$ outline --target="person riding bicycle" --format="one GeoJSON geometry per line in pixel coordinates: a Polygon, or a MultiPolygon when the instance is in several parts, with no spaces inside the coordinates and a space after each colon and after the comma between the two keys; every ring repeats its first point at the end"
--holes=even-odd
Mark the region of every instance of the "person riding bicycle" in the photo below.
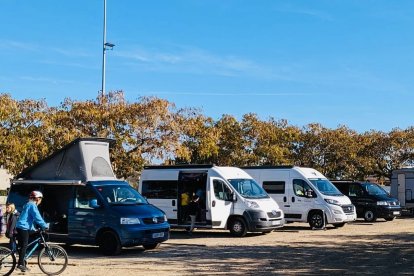
{"type": "Polygon", "coordinates": [[[23,207],[23,209],[16,224],[18,245],[19,247],[19,253],[18,268],[23,272],[28,270],[25,263],[25,257],[28,243],[30,235],[36,231],[36,228],[47,229],[49,228],[49,224],[44,221],[38,209],[38,205],[42,202],[43,194],[39,191],[32,191],[29,196],[29,200],[23,207]]]}

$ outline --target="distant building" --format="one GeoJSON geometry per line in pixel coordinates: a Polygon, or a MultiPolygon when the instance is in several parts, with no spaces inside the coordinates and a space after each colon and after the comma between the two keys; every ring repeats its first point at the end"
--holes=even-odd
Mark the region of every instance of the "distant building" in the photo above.
{"type": "Polygon", "coordinates": [[[10,174],[9,174],[7,170],[3,168],[0,168],[0,190],[7,190],[10,186],[10,179],[11,179],[14,177],[10,174]]]}

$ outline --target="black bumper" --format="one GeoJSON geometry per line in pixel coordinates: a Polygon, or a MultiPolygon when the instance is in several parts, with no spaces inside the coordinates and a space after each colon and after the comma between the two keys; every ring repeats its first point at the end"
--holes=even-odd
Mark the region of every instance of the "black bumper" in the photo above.
{"type": "Polygon", "coordinates": [[[382,218],[391,218],[396,217],[401,215],[401,211],[402,209],[401,207],[389,206],[377,206],[377,217],[382,218]]]}

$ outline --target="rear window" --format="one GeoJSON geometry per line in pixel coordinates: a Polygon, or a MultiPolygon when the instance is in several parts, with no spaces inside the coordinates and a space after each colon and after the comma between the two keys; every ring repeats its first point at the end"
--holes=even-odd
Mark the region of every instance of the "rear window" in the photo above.
{"type": "Polygon", "coordinates": [[[39,188],[41,188],[39,184],[13,184],[9,193],[9,195],[7,199],[7,202],[14,203],[16,207],[16,208],[19,212],[21,211],[24,204],[27,203],[30,193],[35,190],[42,190],[39,188]]]}
{"type": "Polygon", "coordinates": [[[145,197],[149,199],[177,199],[178,195],[177,190],[177,186],[178,182],[176,181],[158,180],[148,180],[142,182],[142,190],[141,194],[145,197]]]}
{"type": "Polygon", "coordinates": [[[270,194],[284,194],[285,192],[285,182],[283,181],[263,181],[263,187],[266,192],[270,194]]]}

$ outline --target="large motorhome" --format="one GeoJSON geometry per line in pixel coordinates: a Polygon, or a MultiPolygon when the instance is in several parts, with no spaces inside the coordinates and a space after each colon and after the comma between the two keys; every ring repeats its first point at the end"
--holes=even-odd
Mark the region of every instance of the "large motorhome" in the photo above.
{"type": "Polygon", "coordinates": [[[327,224],[331,224],[336,227],[342,227],[348,222],[356,220],[356,215],[355,208],[348,197],[344,195],[322,174],[315,169],[292,166],[255,166],[251,167],[243,167],[242,169],[252,176],[267,192],[279,205],[284,212],[286,222],[308,222],[313,229],[322,228],[327,224]]]}
{"type": "Polygon", "coordinates": [[[179,227],[190,227],[189,221],[182,202],[182,194],[188,193],[190,196],[195,194],[199,195],[201,212],[196,221],[196,228],[206,228],[229,229],[234,236],[245,236],[247,232],[258,232],[267,233],[284,225],[283,213],[275,201],[246,173],[239,168],[231,167],[220,167],[212,165],[175,165],[173,166],[145,166],[140,179],[139,190],[151,203],[163,210],[172,226],[179,227]]]}
{"type": "Polygon", "coordinates": [[[42,192],[44,197],[39,209],[46,222],[50,223],[49,236],[51,241],[62,242],[69,244],[79,244],[98,245],[104,254],[110,255],[119,253],[122,247],[141,245],[146,249],[154,249],[162,242],[169,238],[169,225],[165,215],[161,210],[151,204],[125,181],[116,179],[110,164],[109,153],[109,146],[114,140],[96,138],[79,138],[40,162],[19,174],[12,182],[7,201],[14,203],[19,212],[27,201],[31,191],[38,190],[42,192]]]}
{"type": "Polygon", "coordinates": [[[409,167],[405,168],[397,169],[392,171],[391,183],[391,187],[390,192],[391,196],[397,198],[400,202],[401,208],[409,210],[413,213],[414,207],[414,167],[409,167]]]}

